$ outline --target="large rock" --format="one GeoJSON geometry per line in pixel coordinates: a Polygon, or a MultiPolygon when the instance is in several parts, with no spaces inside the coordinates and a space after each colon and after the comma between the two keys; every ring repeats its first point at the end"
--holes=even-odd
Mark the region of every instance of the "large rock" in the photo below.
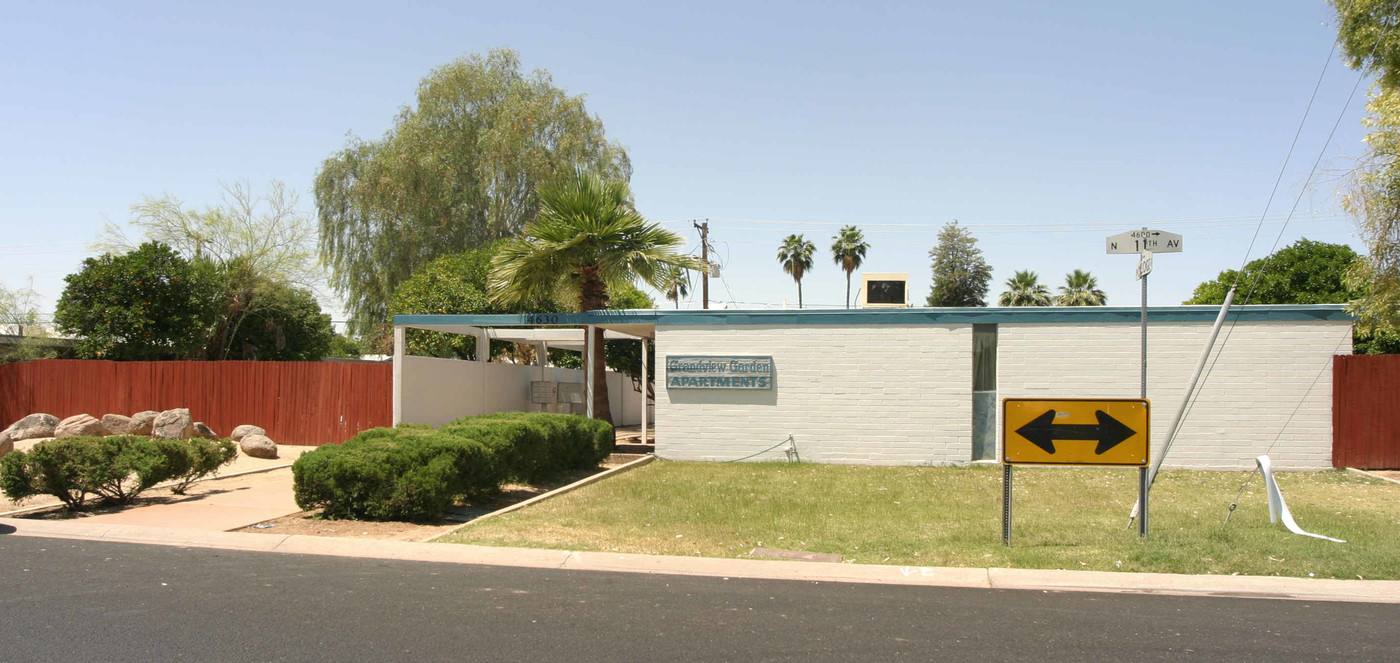
{"type": "Polygon", "coordinates": [[[243,437],[240,443],[240,447],[245,454],[252,457],[274,459],[278,457],[277,445],[270,439],[264,435],[254,434],[250,434],[243,437]]]}
{"type": "Polygon", "coordinates": [[[54,431],[54,438],[60,438],[82,436],[103,436],[104,430],[102,422],[93,416],[86,414],[79,414],[62,420],[54,431]]]}
{"type": "Polygon", "coordinates": [[[194,422],[187,408],[178,408],[161,412],[155,419],[153,423],[152,436],[157,438],[172,439],[188,439],[195,434],[194,422]]]}
{"type": "Polygon", "coordinates": [[[127,434],[134,435],[151,435],[153,431],[154,422],[160,413],[155,411],[143,411],[135,414],[130,418],[127,434]]]}
{"type": "Polygon", "coordinates": [[[208,425],[203,422],[194,422],[194,435],[212,440],[219,440],[218,436],[208,425]]]}
{"type": "Polygon", "coordinates": [[[245,425],[238,425],[231,433],[231,439],[235,441],[240,441],[245,437],[249,435],[260,435],[265,436],[266,432],[263,428],[253,425],[245,425]]]}
{"type": "Polygon", "coordinates": [[[43,413],[36,413],[27,416],[12,424],[6,431],[11,442],[37,438],[54,437],[55,431],[60,422],[58,418],[52,415],[43,413]]]}
{"type": "Polygon", "coordinates": [[[10,452],[14,450],[14,442],[10,439],[8,431],[0,432],[0,457],[2,457],[10,452]]]}
{"type": "Polygon", "coordinates": [[[107,435],[127,435],[131,427],[131,418],[123,415],[115,414],[107,414],[102,417],[101,422],[104,429],[107,435]]]}

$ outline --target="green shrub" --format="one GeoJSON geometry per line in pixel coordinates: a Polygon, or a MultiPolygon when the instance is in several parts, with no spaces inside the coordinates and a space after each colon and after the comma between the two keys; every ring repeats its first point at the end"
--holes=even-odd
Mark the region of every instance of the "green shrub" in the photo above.
{"type": "Polygon", "coordinates": [[[15,452],[6,456],[0,466],[0,484],[14,501],[45,493],[58,498],[70,509],[81,509],[89,495],[97,495],[110,502],[129,503],[140,493],[154,485],[188,471],[188,458],[181,454],[171,454],[151,439],[138,436],[111,436],[107,437],[68,437],[41,442],[26,452],[15,452]]]}
{"type": "Polygon", "coordinates": [[[175,494],[184,495],[191,484],[198,480],[215,473],[221,467],[234,461],[237,456],[237,447],[230,439],[212,440],[201,438],[191,438],[182,440],[160,439],[153,440],[167,457],[175,473],[171,476],[176,483],[170,488],[175,494]]]}
{"type": "Polygon", "coordinates": [[[594,466],[612,452],[613,430],[608,423],[570,415],[534,413],[504,413],[456,420],[439,429],[413,424],[364,431],[342,445],[326,445],[303,455],[293,465],[295,499],[301,509],[321,509],[325,517],[382,520],[427,520],[439,517],[458,498],[478,496],[496,491],[507,481],[533,482],[549,478],[569,469],[594,466]]]}

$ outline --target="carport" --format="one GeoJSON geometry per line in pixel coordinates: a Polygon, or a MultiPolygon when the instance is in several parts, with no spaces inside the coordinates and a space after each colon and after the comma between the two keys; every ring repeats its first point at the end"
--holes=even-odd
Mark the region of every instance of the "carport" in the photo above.
{"type": "MultiPolygon", "coordinates": [[[[420,358],[407,355],[407,329],[419,329],[475,337],[475,360],[463,364],[478,364],[480,385],[479,394],[467,397],[479,399],[478,404],[464,403],[466,412],[506,411],[510,400],[503,392],[520,387],[520,375],[529,375],[529,403],[540,404],[540,383],[577,384],[556,379],[565,369],[548,366],[548,350],[552,348],[579,351],[583,357],[583,400],[587,417],[595,417],[594,396],[597,388],[590,342],[596,330],[602,330],[605,340],[639,339],[641,348],[641,398],[640,417],[642,440],[646,440],[648,425],[647,400],[647,378],[652,370],[648,363],[648,347],[655,337],[655,324],[649,311],[600,311],[570,314],[410,315],[394,316],[393,419],[395,424],[425,418],[416,412],[412,399],[424,396],[412,384],[415,376],[406,374],[420,358]],[[489,361],[491,339],[534,346],[537,358],[533,366],[489,361]]],[[[616,415],[618,406],[626,407],[626,398],[613,398],[611,389],[608,397],[616,415]]],[[[442,423],[442,417],[430,417],[421,423],[442,423]]],[[[625,422],[625,416],[615,416],[615,425],[625,422]]],[[[446,394],[430,394],[431,397],[442,397],[446,394]]]]}

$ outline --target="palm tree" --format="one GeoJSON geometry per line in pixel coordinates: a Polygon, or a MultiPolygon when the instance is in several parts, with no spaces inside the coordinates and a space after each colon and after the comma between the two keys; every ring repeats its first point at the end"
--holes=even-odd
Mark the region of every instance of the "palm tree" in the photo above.
{"type": "Polygon", "coordinates": [[[1061,306],[1101,306],[1106,304],[1107,298],[1106,294],[1098,288],[1096,279],[1089,272],[1076,269],[1071,273],[1066,275],[1066,284],[1058,288],[1055,304],[1061,306]]]}
{"type": "Polygon", "coordinates": [[[850,308],[850,282],[852,272],[861,265],[869,247],[868,243],[864,241],[863,234],[855,225],[849,225],[842,228],[833,238],[833,243],[831,247],[834,262],[844,270],[846,275],[846,308],[850,308]]]}
{"type": "MultiPolygon", "coordinates": [[[[642,280],[660,291],[664,285],[662,278],[668,267],[699,268],[699,261],[678,252],[684,241],[681,236],[646,220],[633,208],[628,184],[620,180],[605,181],[596,175],[579,169],[569,178],[540,188],[538,215],[525,226],[520,237],[504,243],[493,261],[488,287],[493,300],[509,306],[556,297],[558,301],[576,301],[580,312],[606,308],[609,289],[642,280]]],[[[612,422],[606,386],[602,329],[596,329],[591,343],[595,386],[593,401],[594,417],[612,422]]]]}
{"type": "Polygon", "coordinates": [[[1004,307],[1021,306],[1049,306],[1053,303],[1048,287],[1038,282],[1038,274],[1030,270],[1016,271],[1012,278],[1008,279],[1005,284],[1008,289],[1000,295],[999,305],[1004,307]]]}
{"type": "Polygon", "coordinates": [[[794,234],[788,236],[780,247],[777,257],[784,271],[793,277],[798,287],[799,308],[803,308],[802,298],[801,281],[806,272],[811,270],[813,266],[812,258],[816,250],[815,246],[800,234],[794,234]]]}
{"type": "Polygon", "coordinates": [[[665,269],[662,279],[662,286],[661,290],[666,299],[673,301],[677,309],[679,308],[679,300],[689,294],[690,281],[689,270],[678,266],[672,266],[665,269]]]}

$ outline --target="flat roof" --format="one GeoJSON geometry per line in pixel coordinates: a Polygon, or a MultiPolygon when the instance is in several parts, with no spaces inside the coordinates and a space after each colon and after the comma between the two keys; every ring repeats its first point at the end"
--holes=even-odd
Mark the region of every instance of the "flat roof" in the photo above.
{"type": "MultiPolygon", "coordinates": [[[[458,314],[396,315],[394,325],[418,328],[453,326],[500,327],[534,327],[572,325],[594,325],[640,333],[642,325],[764,325],[1001,324],[1066,323],[1138,323],[1141,319],[1141,309],[1137,307],[1098,307],[1022,307],[760,310],[632,310],[537,314],[458,314]]],[[[1340,304],[1313,305],[1253,305],[1232,307],[1229,316],[1231,321],[1327,321],[1350,322],[1354,317],[1340,304]]],[[[1217,317],[1220,307],[1216,305],[1148,307],[1148,322],[1199,322],[1209,324],[1217,317]]]]}

